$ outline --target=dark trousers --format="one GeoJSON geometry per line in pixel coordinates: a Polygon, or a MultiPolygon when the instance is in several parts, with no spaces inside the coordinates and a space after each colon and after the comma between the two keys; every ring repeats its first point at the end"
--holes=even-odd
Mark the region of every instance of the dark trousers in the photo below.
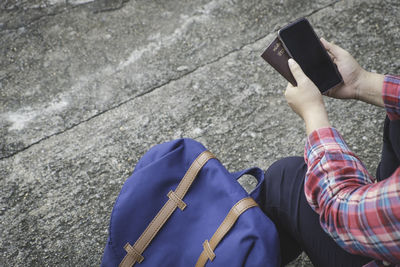
{"type": "MultiPolygon", "coordinates": [[[[306,200],[304,192],[304,179],[307,169],[307,167],[302,157],[289,157],[280,160],[271,165],[265,174],[265,203],[262,208],[275,224],[279,233],[281,252],[281,261],[283,266],[296,258],[303,251],[307,254],[314,266],[330,267],[351,266],[361,266],[373,260],[369,258],[350,254],[337,245],[330,236],[323,231],[319,223],[319,216],[311,209],[306,200]]],[[[390,176],[400,165],[400,121],[391,121],[386,117],[384,129],[383,146],[381,161],[377,169],[377,176],[378,180],[383,180],[390,176]]]]}

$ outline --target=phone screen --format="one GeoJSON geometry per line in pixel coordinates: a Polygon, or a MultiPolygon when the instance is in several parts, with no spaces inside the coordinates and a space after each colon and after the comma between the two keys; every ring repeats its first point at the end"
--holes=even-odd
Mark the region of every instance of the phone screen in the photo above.
{"type": "Polygon", "coordinates": [[[320,42],[317,36],[309,23],[306,19],[301,19],[287,26],[279,31],[279,37],[286,47],[289,53],[293,58],[301,67],[304,72],[314,83],[322,93],[332,88],[342,82],[342,79],[335,66],[325,49],[320,42]]]}

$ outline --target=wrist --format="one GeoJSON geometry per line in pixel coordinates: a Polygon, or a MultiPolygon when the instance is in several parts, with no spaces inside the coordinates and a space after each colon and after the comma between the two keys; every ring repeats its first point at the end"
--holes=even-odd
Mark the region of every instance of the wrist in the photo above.
{"type": "Polygon", "coordinates": [[[361,70],[355,83],[355,88],[354,99],[363,101],[361,97],[365,94],[365,90],[368,84],[369,76],[370,73],[364,69],[361,69],[361,70]]]}
{"type": "Polygon", "coordinates": [[[318,107],[314,109],[309,109],[308,111],[303,117],[304,123],[305,121],[307,135],[310,135],[309,134],[317,129],[327,127],[331,127],[327,113],[325,108],[322,104],[322,107],[318,107]]]}
{"type": "Polygon", "coordinates": [[[370,72],[363,70],[360,76],[358,84],[356,90],[356,99],[360,100],[364,102],[378,106],[383,107],[384,105],[382,97],[382,88],[384,79],[384,75],[379,74],[370,72]]]}

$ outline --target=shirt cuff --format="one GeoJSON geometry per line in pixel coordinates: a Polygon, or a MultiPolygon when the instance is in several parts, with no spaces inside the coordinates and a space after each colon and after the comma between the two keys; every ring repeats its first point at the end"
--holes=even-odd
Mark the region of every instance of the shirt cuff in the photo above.
{"type": "Polygon", "coordinates": [[[335,128],[331,127],[324,127],[313,131],[308,137],[306,143],[305,148],[305,152],[304,157],[307,164],[310,160],[312,162],[320,157],[320,153],[323,151],[330,150],[328,151],[346,152],[350,151],[342,136],[340,134],[335,128]]]}
{"type": "Polygon", "coordinates": [[[390,120],[396,120],[400,119],[399,108],[400,110],[400,77],[398,77],[390,75],[386,75],[384,79],[384,82],[382,90],[382,96],[387,114],[390,120]]]}

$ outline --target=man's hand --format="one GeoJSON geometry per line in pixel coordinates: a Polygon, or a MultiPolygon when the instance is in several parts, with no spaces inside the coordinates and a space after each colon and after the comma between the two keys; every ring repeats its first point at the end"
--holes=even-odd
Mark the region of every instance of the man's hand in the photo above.
{"type": "Polygon", "coordinates": [[[344,83],[342,86],[332,89],[327,92],[327,95],[335,98],[344,99],[358,99],[358,97],[362,79],[366,72],[351,55],[350,53],[340,47],[321,38],[321,41],[328,53],[331,57],[333,61],[337,66],[340,73],[343,79],[344,83]]]}
{"type": "Polygon", "coordinates": [[[321,93],[314,83],[306,76],[299,65],[293,59],[289,59],[288,63],[291,71],[297,83],[297,87],[294,87],[289,83],[286,89],[285,96],[290,107],[305,121],[307,132],[309,134],[316,129],[324,127],[330,127],[330,125],[324,104],[321,93]]]}
{"type": "Polygon", "coordinates": [[[337,66],[345,84],[330,90],[325,94],[331,97],[342,99],[357,99],[372,104],[383,107],[383,102],[381,93],[384,76],[377,74],[368,72],[362,68],[352,56],[345,50],[340,47],[321,38],[322,43],[337,66]]]}

